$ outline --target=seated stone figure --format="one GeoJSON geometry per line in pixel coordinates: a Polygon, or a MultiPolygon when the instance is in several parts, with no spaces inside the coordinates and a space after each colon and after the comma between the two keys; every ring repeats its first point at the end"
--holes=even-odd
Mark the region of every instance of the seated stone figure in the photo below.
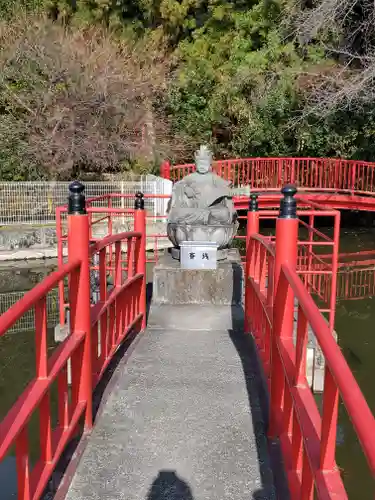
{"type": "Polygon", "coordinates": [[[238,226],[236,213],[230,191],[230,183],[212,172],[211,168],[212,160],[212,154],[206,146],[201,146],[200,150],[195,153],[196,172],[187,176],[175,184],[173,188],[168,218],[168,236],[177,248],[181,241],[207,241],[216,242],[219,249],[226,248],[234,236],[238,226]]]}
{"type": "Polygon", "coordinates": [[[196,172],[187,176],[175,184],[173,190],[168,222],[173,223],[198,224],[230,224],[234,222],[236,218],[236,214],[230,194],[230,183],[212,172],[211,167],[212,157],[210,151],[203,145],[195,155],[196,163],[196,172]]]}

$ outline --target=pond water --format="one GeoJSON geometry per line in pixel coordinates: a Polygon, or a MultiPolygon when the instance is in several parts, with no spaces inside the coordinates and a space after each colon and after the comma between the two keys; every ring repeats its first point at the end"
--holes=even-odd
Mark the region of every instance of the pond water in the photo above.
{"type": "MultiPolygon", "coordinates": [[[[0,420],[1,420],[31,379],[35,376],[35,347],[33,327],[34,319],[33,314],[27,314],[11,329],[10,333],[0,338],[0,420]]],[[[55,261],[50,261],[47,265],[20,263],[13,266],[8,264],[0,266],[0,313],[5,311],[22,297],[25,292],[32,288],[55,268],[55,261]]],[[[16,484],[15,465],[15,457],[10,454],[0,465],[1,500],[15,499],[16,484]]],[[[29,442],[32,452],[31,457],[33,461],[36,457],[39,449],[38,433],[32,431],[38,427],[37,414],[29,423],[29,442]]],[[[49,318],[56,324],[58,316],[56,293],[50,293],[48,298],[49,318]]],[[[53,328],[48,328],[48,346],[50,351],[55,347],[53,328]]],[[[52,408],[55,407],[56,396],[51,395],[52,408]]]]}
{"type": "MultiPolygon", "coordinates": [[[[375,411],[375,392],[374,388],[375,372],[375,298],[363,289],[362,298],[354,300],[339,299],[337,305],[336,321],[335,328],[338,334],[338,342],[373,412],[375,411]]],[[[7,411],[35,372],[34,334],[32,328],[32,318],[29,319],[30,328],[26,324],[18,325],[22,328],[0,338],[0,421],[7,411]]],[[[350,500],[374,500],[375,487],[352,426],[343,406],[341,404],[337,440],[337,459],[343,475],[350,500]]],[[[0,268],[0,312],[6,310],[6,305],[16,301],[19,294],[32,287],[52,270],[54,263],[50,265],[30,268],[26,266],[13,268],[0,268]]],[[[375,229],[342,229],[340,240],[340,252],[359,252],[375,250],[375,229]]],[[[15,499],[15,462],[13,456],[9,456],[0,466],[1,500],[15,499]]],[[[38,424],[35,418],[30,424],[30,443],[34,455],[38,449],[37,432],[32,431],[38,424]]],[[[55,346],[52,327],[48,333],[49,348],[51,352],[55,346]]],[[[368,270],[368,279],[375,281],[375,254],[374,257],[374,266],[368,270]]],[[[51,296],[51,314],[55,311],[57,324],[57,301],[51,296]]]]}
{"type": "MultiPolygon", "coordinates": [[[[374,387],[375,369],[375,296],[370,295],[364,286],[362,288],[362,298],[351,300],[339,299],[337,305],[335,327],[338,334],[338,342],[352,371],[364,394],[372,412],[375,413],[375,391],[374,387]]],[[[375,486],[359,443],[345,408],[341,404],[339,416],[339,426],[337,440],[337,460],[342,472],[350,499],[361,500],[374,500],[375,486]]],[[[343,230],[340,239],[340,252],[356,252],[375,249],[375,229],[368,230],[343,230]]],[[[374,261],[374,270],[366,272],[366,278],[374,283],[375,275],[375,258],[374,261]]]]}

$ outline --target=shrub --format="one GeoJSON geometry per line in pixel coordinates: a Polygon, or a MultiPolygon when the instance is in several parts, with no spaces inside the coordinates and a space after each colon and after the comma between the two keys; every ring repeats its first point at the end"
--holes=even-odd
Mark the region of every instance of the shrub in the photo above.
{"type": "Polygon", "coordinates": [[[100,27],[69,28],[39,16],[18,15],[10,23],[0,22],[0,129],[0,141],[2,145],[0,176],[5,180],[17,164],[18,178],[45,177],[63,179],[84,171],[97,172],[116,172],[129,168],[135,163],[148,164],[150,169],[162,157],[170,155],[175,143],[168,130],[168,124],[162,113],[155,106],[166,86],[168,62],[164,54],[150,44],[120,41],[100,27]]]}

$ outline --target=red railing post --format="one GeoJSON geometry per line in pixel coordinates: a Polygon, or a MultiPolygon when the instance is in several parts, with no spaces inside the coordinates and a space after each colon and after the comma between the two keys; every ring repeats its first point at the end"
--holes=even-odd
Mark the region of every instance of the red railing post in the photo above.
{"type": "Polygon", "coordinates": [[[259,216],[258,195],[253,193],[250,197],[249,205],[247,215],[246,242],[246,251],[245,274],[245,332],[250,332],[250,322],[249,320],[251,316],[250,305],[250,287],[248,282],[250,274],[251,250],[250,251],[251,241],[251,235],[259,233],[259,216]]]}
{"type": "Polygon", "coordinates": [[[72,272],[69,285],[69,300],[71,312],[70,317],[70,333],[84,332],[85,336],[82,352],[76,352],[72,358],[72,383],[73,405],[83,401],[86,405],[85,420],[85,430],[92,429],[92,370],[91,347],[91,315],[90,292],[90,265],[89,252],[90,238],[89,217],[86,212],[84,186],[79,182],[75,181],[69,186],[68,223],[68,255],[69,261],[81,260],[80,268],[72,272]]]}
{"type": "MultiPolygon", "coordinates": [[[[313,246],[312,246],[314,239],[314,234],[315,216],[310,214],[309,218],[308,239],[308,246],[307,271],[311,271],[313,264],[313,246]]],[[[310,294],[312,289],[312,285],[314,281],[314,277],[308,274],[306,274],[305,280],[305,284],[310,294]]]]}
{"type": "Polygon", "coordinates": [[[141,282],[141,287],[139,299],[139,311],[142,315],[141,331],[146,328],[146,313],[147,309],[146,304],[146,212],[144,208],[144,201],[143,194],[139,192],[136,194],[134,218],[134,230],[141,233],[141,237],[137,255],[136,256],[136,273],[143,275],[141,282]]]}
{"type": "Polygon", "coordinates": [[[332,276],[329,300],[329,324],[331,332],[335,331],[334,330],[335,318],[337,295],[337,288],[338,268],[339,252],[340,230],[341,212],[337,211],[334,217],[334,231],[333,240],[332,263],[332,276]]]}
{"type": "Polygon", "coordinates": [[[272,352],[271,357],[271,377],[270,384],[271,400],[269,435],[274,438],[284,430],[278,426],[283,424],[280,419],[284,403],[285,391],[285,377],[278,347],[278,338],[292,338],[294,325],[294,296],[290,287],[282,274],[282,265],[286,263],[295,268],[297,263],[298,243],[298,229],[297,204],[294,197],[297,191],[294,185],[287,185],[281,191],[284,196],[281,200],[279,217],[276,222],[276,240],[274,278],[274,292],[273,325],[271,345],[272,352]]]}
{"type": "MultiPolygon", "coordinates": [[[[62,221],[61,219],[62,215],[62,207],[56,207],[56,226],[57,248],[57,260],[59,269],[63,264],[64,260],[63,255],[63,244],[62,221]]],[[[65,300],[64,281],[60,281],[58,287],[59,311],[59,317],[60,325],[62,328],[65,324],[66,309],[65,306],[65,300]]]]}
{"type": "Polygon", "coordinates": [[[295,162],[295,158],[292,158],[291,167],[291,174],[290,183],[292,183],[292,184],[296,182],[295,162]]]}
{"type": "Polygon", "coordinates": [[[162,162],[161,166],[160,167],[160,176],[163,178],[170,180],[171,176],[171,167],[170,162],[166,160],[167,161],[162,162]]]}
{"type": "Polygon", "coordinates": [[[351,165],[351,182],[350,191],[353,196],[354,194],[356,185],[357,177],[357,163],[355,162],[354,161],[351,165]]]}

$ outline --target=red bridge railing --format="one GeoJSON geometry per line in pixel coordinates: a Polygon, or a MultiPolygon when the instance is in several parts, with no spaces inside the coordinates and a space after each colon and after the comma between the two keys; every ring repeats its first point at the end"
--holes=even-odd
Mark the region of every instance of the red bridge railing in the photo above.
{"type": "MultiPolygon", "coordinates": [[[[124,204],[128,205],[130,200],[134,200],[134,195],[115,193],[104,195],[86,199],[86,208],[89,224],[89,239],[91,244],[100,242],[105,238],[114,237],[119,231],[137,231],[137,210],[130,208],[124,208],[124,204]]],[[[156,215],[152,211],[144,210],[146,231],[145,240],[145,245],[152,253],[146,255],[146,262],[157,262],[161,250],[165,249],[164,241],[169,241],[165,228],[167,214],[156,215]],[[163,230],[158,230],[158,223],[163,223],[163,230]]],[[[64,205],[56,208],[57,257],[59,266],[63,265],[68,254],[68,223],[67,219],[68,207],[64,205]]],[[[66,295],[66,287],[62,280],[58,286],[60,326],[66,323],[66,313],[69,308],[69,301],[66,295]]],[[[115,255],[113,245],[109,245],[105,269],[110,275],[114,277],[115,255]]],[[[147,194],[143,196],[143,201],[162,202],[170,197],[164,195],[153,195],[147,194]]],[[[99,252],[91,252],[90,271],[99,271],[97,263],[99,252]]],[[[126,260],[122,265],[123,271],[128,271],[126,260]]]]}
{"type": "Polygon", "coordinates": [[[345,359],[333,337],[330,329],[297,272],[298,250],[298,222],[294,190],[284,190],[285,197],[281,204],[276,226],[275,243],[258,234],[259,216],[256,204],[250,207],[248,218],[247,253],[245,283],[245,305],[246,327],[254,336],[267,378],[270,394],[270,412],[269,435],[280,439],[285,466],[292,500],[296,499],[346,499],[347,495],[335,460],[338,407],[340,397],[346,408],[367,459],[371,473],[375,476],[375,420],[345,359]],[[322,416],[319,411],[306,377],[308,330],[310,326],[325,357],[325,371],[322,416]],[[297,320],[295,320],[295,303],[297,303],[297,320]]]}
{"type": "MultiPolygon", "coordinates": [[[[222,177],[233,182],[233,186],[248,186],[253,189],[260,190],[266,190],[279,189],[288,182],[306,190],[322,192],[340,192],[371,195],[375,195],[375,163],[341,159],[313,158],[245,158],[241,159],[218,160],[213,163],[213,170],[222,177]]],[[[168,162],[164,162],[161,166],[160,175],[165,178],[177,181],[195,170],[195,164],[177,165],[173,166],[168,162]]]]}
{"type": "Polygon", "coordinates": [[[67,238],[69,250],[68,263],[62,265],[0,317],[0,338],[30,309],[35,310],[35,331],[36,375],[26,388],[0,424],[0,463],[15,444],[18,490],[18,500],[39,500],[67,444],[74,435],[81,430],[81,420],[84,419],[84,430],[91,430],[93,417],[92,406],[92,394],[119,346],[130,332],[144,329],[146,321],[145,256],[145,214],[142,197],[137,198],[134,214],[135,220],[135,230],[110,236],[90,245],[90,233],[89,216],[86,212],[82,185],[73,182],[69,201],[67,238]],[[70,309],[69,336],[49,355],[48,342],[46,297],[49,291],[58,286],[65,279],[69,279],[68,294],[70,309]],[[31,463],[28,435],[28,426],[35,413],[39,413],[39,432],[40,454],[36,463],[31,463]],[[100,299],[94,306],[90,302],[90,257],[99,253],[100,299]],[[112,268],[113,286],[111,290],[107,290],[108,261],[110,251],[115,258],[112,268]],[[57,383],[57,424],[51,408],[51,390],[57,383]],[[127,245],[126,266],[128,272],[124,272],[122,247],[127,245]],[[68,386],[68,367],[69,363],[71,367],[71,384],[68,386]]]}
{"type": "MultiPolygon", "coordinates": [[[[330,328],[333,332],[335,319],[337,288],[337,279],[340,225],[341,216],[339,211],[322,206],[309,199],[296,196],[298,204],[297,216],[298,220],[298,240],[297,245],[298,249],[296,269],[307,290],[319,304],[319,311],[327,315],[330,328]],[[329,220],[333,231],[332,237],[325,234],[316,227],[321,219],[329,220]]],[[[253,194],[250,198],[250,206],[256,206],[257,219],[252,227],[247,226],[246,236],[238,236],[238,238],[246,239],[247,245],[249,236],[252,232],[259,233],[260,222],[264,221],[277,220],[278,214],[277,210],[258,208],[264,197],[253,194]]],[[[274,244],[276,236],[268,236],[267,241],[274,244]]],[[[275,201],[280,204],[282,196],[274,196],[275,201]]],[[[246,216],[239,215],[239,219],[248,219],[251,209],[246,216]]],[[[249,261],[246,255],[245,262],[249,265],[249,261]]]]}
{"type": "MultiPolygon", "coordinates": [[[[299,224],[305,231],[307,237],[299,239],[298,271],[308,289],[320,302],[320,311],[329,314],[329,322],[332,330],[334,325],[336,297],[336,281],[337,259],[339,243],[340,212],[323,206],[312,201],[311,196],[306,198],[298,197],[299,203],[299,224]],[[330,220],[334,230],[332,238],[322,233],[316,226],[322,218],[330,220]],[[320,252],[323,248],[325,260],[321,259],[320,252]]],[[[89,217],[90,241],[98,241],[98,236],[94,237],[96,229],[101,224],[101,233],[100,238],[113,235],[124,227],[134,230],[134,209],[122,208],[129,200],[129,195],[113,193],[88,199],[86,204],[89,217]]],[[[151,253],[147,255],[146,262],[157,262],[163,242],[169,242],[165,226],[167,214],[156,215],[146,210],[147,226],[146,236],[147,248],[151,253]],[[156,222],[162,222],[163,226],[157,229],[153,228],[156,222]]],[[[58,257],[59,266],[64,263],[64,252],[67,242],[66,206],[61,206],[56,209],[58,257]]],[[[64,285],[61,281],[59,288],[60,325],[64,325],[69,304],[64,292],[64,285]]],[[[276,193],[272,195],[262,195],[259,199],[259,203],[263,205],[266,197],[266,205],[275,207],[279,204],[281,196],[276,193]]],[[[246,217],[244,210],[248,209],[249,197],[243,197],[234,201],[237,208],[242,207],[242,212],[238,217],[241,223],[246,217]]],[[[259,216],[261,220],[276,220],[277,212],[271,208],[259,210],[259,216]]],[[[155,202],[163,201],[168,197],[164,195],[144,195],[145,200],[155,202]]],[[[113,253],[110,248],[107,268],[109,272],[113,272],[113,253]]],[[[235,240],[246,240],[246,235],[236,234],[235,240]]],[[[91,271],[97,270],[97,266],[92,262],[91,271]]],[[[123,269],[126,270],[126,262],[123,269]]]]}
{"type": "MultiPolygon", "coordinates": [[[[375,294],[375,260],[373,257],[374,251],[364,251],[339,255],[337,277],[337,283],[336,300],[358,300],[373,297],[375,294]],[[371,257],[366,259],[363,257],[371,257]],[[350,258],[354,260],[347,260],[350,258]]],[[[326,275],[321,275],[319,271],[330,267],[331,256],[322,255],[319,260],[327,261],[323,264],[319,262],[315,264],[315,278],[320,285],[320,294],[326,303],[331,295],[330,280],[326,280],[326,275]]]]}
{"type": "MultiPolygon", "coordinates": [[[[332,268],[337,259],[337,229],[333,239],[329,240],[311,225],[311,218],[327,212],[320,207],[293,196],[295,192],[289,188],[279,200],[281,207],[278,216],[273,211],[259,210],[256,198],[252,197],[247,217],[245,277],[245,308],[246,330],[254,336],[268,381],[271,405],[269,434],[280,438],[292,499],[312,499],[314,487],[319,499],[347,498],[335,459],[336,433],[339,396],[345,405],[366,455],[371,472],[375,475],[375,423],[374,418],[340,350],[332,336],[332,322],[327,322],[310,295],[318,285],[312,278],[315,272],[326,270],[327,260],[331,270],[323,275],[336,274],[332,268]],[[308,327],[313,331],[325,358],[325,377],[323,397],[323,412],[321,416],[306,378],[306,362],[308,327]],[[259,234],[259,219],[276,217],[276,237],[266,237],[259,234]],[[332,255],[321,259],[314,249],[316,243],[332,249],[332,255]],[[308,238],[299,239],[298,230],[302,226],[308,238]]],[[[135,207],[130,213],[135,222],[131,231],[108,235],[95,242],[90,231],[99,213],[109,221],[114,209],[122,218],[124,212],[109,206],[95,208],[91,202],[86,213],[81,185],[74,184],[71,188],[67,225],[68,263],[60,262],[59,269],[38,285],[0,318],[0,337],[28,310],[35,308],[36,375],[0,424],[0,462],[15,444],[18,482],[18,498],[24,500],[39,499],[68,442],[81,428],[82,418],[86,431],[92,427],[92,392],[100,380],[118,347],[131,330],[144,329],[146,317],[145,288],[145,267],[146,217],[142,196],[138,196],[135,207]],[[69,282],[66,300],[70,308],[69,335],[49,357],[47,353],[46,294],[67,278],[69,282]],[[40,455],[36,464],[31,464],[27,428],[31,418],[39,412],[40,455]],[[90,304],[90,272],[95,267],[99,274],[99,302],[90,304]],[[56,382],[58,387],[58,423],[53,424],[50,393],[56,382]],[[71,388],[68,384],[69,363],[71,367],[71,388]],[[112,279],[112,289],[107,284],[108,274],[112,279]],[[93,266],[92,257],[98,255],[97,264],[93,266]]],[[[332,217],[339,221],[338,211],[328,211],[332,217]]]]}

